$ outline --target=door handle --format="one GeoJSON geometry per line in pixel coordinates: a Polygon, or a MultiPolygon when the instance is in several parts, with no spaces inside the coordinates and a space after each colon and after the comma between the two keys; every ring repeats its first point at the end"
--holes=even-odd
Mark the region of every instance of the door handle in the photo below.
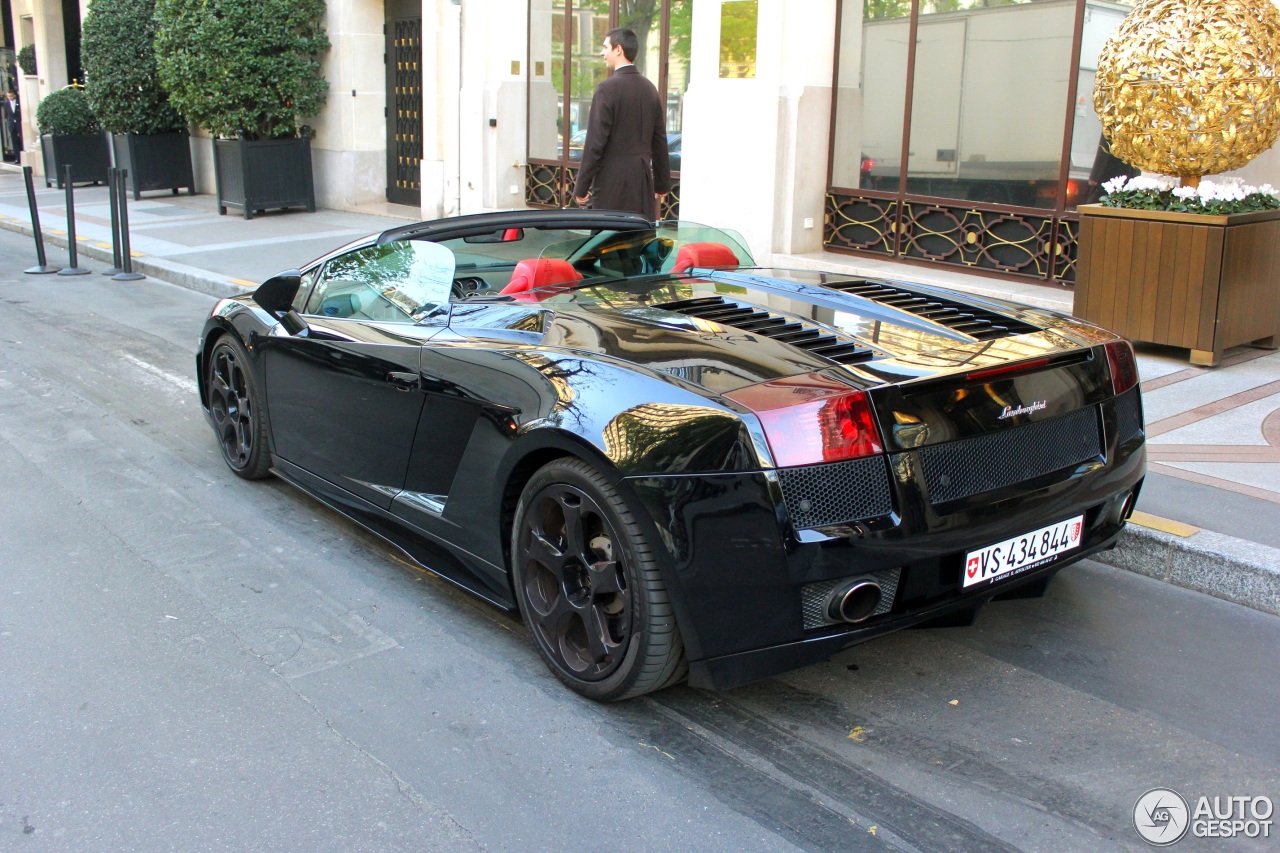
{"type": "Polygon", "coordinates": [[[387,375],[387,379],[400,390],[407,391],[418,387],[419,383],[419,375],[415,372],[390,371],[387,375]]]}

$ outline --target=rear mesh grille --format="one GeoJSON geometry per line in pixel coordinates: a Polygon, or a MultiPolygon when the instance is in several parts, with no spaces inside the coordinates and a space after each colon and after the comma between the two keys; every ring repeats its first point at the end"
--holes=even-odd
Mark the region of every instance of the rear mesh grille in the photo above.
{"type": "Polygon", "coordinates": [[[791,344],[838,363],[847,364],[866,360],[873,356],[873,351],[848,339],[842,339],[812,324],[793,318],[783,316],[752,305],[718,297],[702,297],[655,305],[656,308],[696,317],[791,344]]]}
{"type": "Polygon", "coordinates": [[[1040,331],[1036,326],[990,311],[930,294],[917,293],[896,283],[891,285],[881,281],[853,280],[824,283],[826,287],[870,299],[878,303],[903,310],[980,340],[987,340],[1040,331]]]}
{"type": "Polygon", "coordinates": [[[1115,407],[1117,423],[1117,442],[1123,443],[1142,431],[1144,427],[1139,396],[1139,390],[1136,386],[1115,398],[1115,407]]]}
{"type": "Polygon", "coordinates": [[[982,436],[925,448],[919,451],[921,465],[932,504],[939,504],[996,489],[1066,468],[1097,457],[1102,453],[1096,406],[1050,420],[1017,427],[982,436]]]}
{"type": "Polygon", "coordinates": [[[886,515],[892,511],[887,461],[883,455],[841,462],[801,467],[778,469],[783,495],[792,524],[798,529],[818,527],[886,515]]]}
{"type": "MultiPolygon", "coordinates": [[[[835,588],[855,579],[846,578],[833,581],[828,581],[806,584],[801,588],[801,599],[804,630],[809,630],[835,624],[846,624],[840,621],[831,619],[827,612],[828,597],[835,588]]],[[[892,609],[899,581],[901,569],[896,567],[859,576],[873,579],[881,586],[881,599],[870,618],[886,614],[892,609]]]]}

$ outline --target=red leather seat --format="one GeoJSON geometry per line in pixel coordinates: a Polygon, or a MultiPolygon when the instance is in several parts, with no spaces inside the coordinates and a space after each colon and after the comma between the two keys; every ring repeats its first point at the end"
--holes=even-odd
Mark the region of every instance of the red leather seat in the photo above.
{"type": "Polygon", "coordinates": [[[584,278],[569,262],[559,259],[539,258],[523,260],[517,263],[511,280],[499,293],[505,295],[511,295],[528,300],[543,299],[568,289],[584,278]],[[537,293],[529,294],[528,291],[538,289],[537,293]]]}
{"type": "Polygon", "coordinates": [[[681,245],[678,251],[671,273],[680,273],[692,268],[737,267],[740,261],[728,246],[717,242],[698,242],[681,245]]]}

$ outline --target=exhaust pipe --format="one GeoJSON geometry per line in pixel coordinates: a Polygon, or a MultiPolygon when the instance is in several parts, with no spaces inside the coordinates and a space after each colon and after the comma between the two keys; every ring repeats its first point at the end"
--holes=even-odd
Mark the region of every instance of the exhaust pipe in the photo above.
{"type": "Polygon", "coordinates": [[[827,612],[830,619],[850,623],[859,623],[870,617],[875,611],[881,600],[882,591],[879,583],[871,579],[857,579],[833,590],[828,600],[827,612]]]}
{"type": "Polygon", "coordinates": [[[1136,501],[1136,497],[1135,493],[1131,491],[1125,498],[1120,511],[1120,520],[1127,521],[1131,516],[1135,508],[1136,501]]]}

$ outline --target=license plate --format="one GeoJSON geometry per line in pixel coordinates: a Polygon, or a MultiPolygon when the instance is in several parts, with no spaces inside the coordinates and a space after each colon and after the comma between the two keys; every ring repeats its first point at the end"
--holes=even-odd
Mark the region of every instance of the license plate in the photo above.
{"type": "Polygon", "coordinates": [[[1080,545],[1084,516],[1082,515],[967,553],[962,587],[968,587],[1045,564],[1080,545]]]}

